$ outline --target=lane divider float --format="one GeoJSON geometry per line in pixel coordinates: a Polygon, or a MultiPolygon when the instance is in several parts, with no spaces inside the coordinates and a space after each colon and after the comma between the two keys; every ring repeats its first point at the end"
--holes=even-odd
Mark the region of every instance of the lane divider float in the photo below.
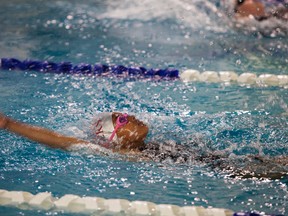
{"type": "Polygon", "coordinates": [[[184,70],[180,75],[180,79],[185,82],[194,82],[198,81],[212,83],[237,83],[240,85],[247,85],[270,86],[277,86],[281,87],[288,88],[288,75],[261,74],[257,78],[257,74],[251,73],[246,72],[239,75],[232,71],[221,71],[217,72],[213,71],[207,71],[200,73],[199,71],[195,70],[184,70]]]}
{"type": "Polygon", "coordinates": [[[27,71],[50,72],[54,73],[75,74],[82,74],[98,76],[107,76],[112,75],[121,77],[125,77],[130,76],[130,77],[149,78],[153,77],[162,78],[171,78],[169,79],[179,78],[179,71],[175,69],[170,68],[164,69],[147,69],[143,67],[126,67],[122,65],[115,65],[111,66],[103,64],[94,64],[94,65],[82,63],[74,65],[70,62],[63,62],[57,63],[49,61],[45,61],[27,60],[21,61],[17,59],[13,58],[1,58],[1,68],[5,70],[20,70],[27,71]]]}
{"type": "Polygon", "coordinates": [[[85,214],[89,215],[93,214],[126,215],[133,215],[170,216],[253,216],[259,216],[262,215],[254,212],[242,212],[236,213],[228,209],[214,208],[208,208],[192,206],[187,206],[181,207],[176,205],[162,204],[156,204],[151,202],[141,201],[130,201],[123,199],[106,199],[98,197],[82,197],[71,194],[67,194],[59,198],[54,198],[50,192],[44,192],[34,195],[28,192],[22,191],[11,191],[0,189],[0,206],[11,206],[25,210],[31,210],[54,211],[52,212],[62,211],[72,213],[85,214]]]}
{"type": "Polygon", "coordinates": [[[15,58],[1,58],[0,68],[4,70],[16,70],[45,72],[71,74],[81,74],[97,76],[107,76],[128,77],[132,77],[141,79],[145,78],[168,79],[179,79],[185,82],[195,82],[218,83],[226,83],[224,84],[237,83],[240,85],[255,85],[263,87],[270,86],[277,86],[285,88],[288,88],[288,75],[262,74],[258,76],[254,73],[246,72],[239,75],[232,71],[205,71],[200,74],[200,71],[191,69],[185,70],[179,73],[179,70],[171,68],[161,69],[147,69],[144,67],[126,67],[122,65],[113,65],[111,66],[103,64],[88,64],[82,63],[74,65],[70,62],[63,62],[57,63],[49,61],[26,60],[22,61],[15,58]]]}

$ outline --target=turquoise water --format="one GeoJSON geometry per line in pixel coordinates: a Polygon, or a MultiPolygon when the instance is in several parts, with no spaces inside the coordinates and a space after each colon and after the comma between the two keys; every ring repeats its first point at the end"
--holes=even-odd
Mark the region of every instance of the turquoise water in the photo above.
{"type": "MultiPolygon", "coordinates": [[[[117,64],[162,68],[172,65],[179,69],[190,68],[201,70],[233,70],[240,74],[248,70],[260,74],[267,72],[274,74],[287,74],[287,51],[288,41],[285,35],[264,35],[233,29],[231,20],[226,17],[219,1],[196,1],[192,4],[187,1],[171,1],[167,4],[144,1],[141,5],[137,1],[109,2],[105,3],[90,1],[81,4],[74,1],[33,2],[35,1],[12,1],[1,4],[0,57],[30,58],[44,60],[117,64]]],[[[108,111],[118,111],[132,113],[149,125],[150,131],[147,141],[162,142],[174,142],[187,145],[193,149],[191,140],[198,140],[204,151],[220,151],[243,158],[249,154],[261,154],[267,156],[287,155],[288,131],[287,127],[288,103],[287,89],[275,87],[243,87],[235,85],[227,86],[220,84],[194,83],[184,83],[180,81],[157,81],[46,74],[32,72],[0,71],[0,110],[10,116],[25,122],[49,128],[65,134],[85,138],[89,127],[89,120],[99,112],[108,111]]],[[[144,200],[159,203],[225,208],[237,211],[255,210],[268,213],[287,214],[287,177],[280,180],[257,180],[228,178],[223,174],[201,164],[185,165],[130,162],[113,157],[105,157],[86,152],[66,152],[45,147],[1,131],[0,136],[0,187],[9,190],[24,190],[33,193],[48,191],[58,197],[69,193],[84,196],[98,196],[106,198],[122,198],[130,200],[144,200]]],[[[43,212],[33,212],[1,207],[0,212],[5,215],[43,215],[43,212]]]]}

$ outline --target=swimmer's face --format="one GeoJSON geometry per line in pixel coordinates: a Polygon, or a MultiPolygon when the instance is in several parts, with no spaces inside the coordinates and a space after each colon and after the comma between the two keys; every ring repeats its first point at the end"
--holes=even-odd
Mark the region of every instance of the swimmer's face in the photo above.
{"type": "MultiPolygon", "coordinates": [[[[148,133],[148,127],[141,121],[135,118],[135,116],[129,115],[128,114],[127,120],[128,118],[128,123],[122,127],[117,130],[117,136],[120,142],[121,148],[131,149],[133,148],[137,148],[143,145],[145,139],[148,133]]],[[[112,116],[114,126],[116,125],[116,121],[119,116],[123,114],[119,113],[113,113],[112,116]]]]}
{"type": "Polygon", "coordinates": [[[261,17],[265,16],[265,8],[263,4],[259,1],[253,0],[236,0],[236,4],[235,11],[237,16],[240,17],[248,17],[252,15],[252,16],[257,17],[261,17]]]}

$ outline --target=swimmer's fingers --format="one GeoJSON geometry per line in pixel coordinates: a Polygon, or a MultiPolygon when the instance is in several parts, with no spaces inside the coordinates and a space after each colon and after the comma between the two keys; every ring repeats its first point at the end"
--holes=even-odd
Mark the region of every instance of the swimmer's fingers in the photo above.
{"type": "Polygon", "coordinates": [[[8,119],[6,116],[1,113],[0,114],[0,129],[5,129],[6,125],[7,125],[8,119]]]}

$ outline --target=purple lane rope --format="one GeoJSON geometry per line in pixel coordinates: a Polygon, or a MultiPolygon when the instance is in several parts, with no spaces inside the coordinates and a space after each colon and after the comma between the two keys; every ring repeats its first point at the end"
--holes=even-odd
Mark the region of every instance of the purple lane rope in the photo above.
{"type": "Polygon", "coordinates": [[[102,64],[90,64],[82,63],[74,65],[70,62],[63,62],[57,63],[49,61],[25,60],[22,61],[15,58],[1,58],[1,68],[4,70],[16,70],[29,71],[48,72],[52,73],[75,74],[89,74],[97,76],[107,76],[111,75],[132,77],[149,78],[157,77],[158,78],[167,78],[172,79],[179,78],[179,71],[176,69],[167,68],[165,69],[147,69],[143,67],[126,67],[122,65],[111,65],[113,66],[102,64]]]}

